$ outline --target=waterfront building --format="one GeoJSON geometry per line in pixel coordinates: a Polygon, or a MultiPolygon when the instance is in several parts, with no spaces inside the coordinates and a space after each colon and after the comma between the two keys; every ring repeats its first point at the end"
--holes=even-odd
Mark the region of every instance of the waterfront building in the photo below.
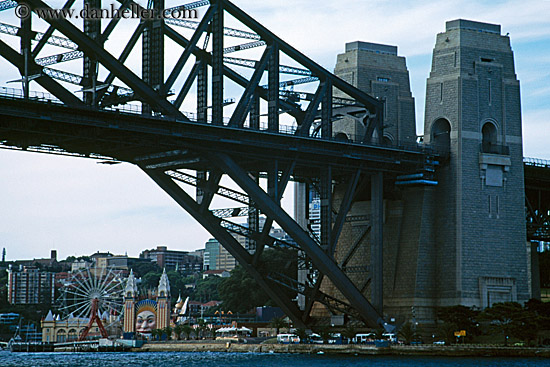
{"type": "Polygon", "coordinates": [[[159,281],[156,294],[154,299],[148,299],[138,300],[138,291],[134,274],[130,271],[124,292],[123,338],[133,338],[136,332],[146,337],[150,337],[153,329],[162,329],[171,326],[171,317],[172,317],[170,296],[171,297],[169,280],[165,269],[164,269],[159,281]]]}
{"type": "MultiPolygon", "coordinates": [[[[86,328],[89,322],[89,318],[79,318],[72,315],[62,321],[60,315],[56,315],[50,310],[45,318],[41,321],[42,335],[42,342],[50,343],[51,342],[64,342],[77,341],[82,333],[86,328]]],[[[99,339],[101,335],[99,328],[95,320],[87,336],[87,340],[99,339]]],[[[105,312],[100,318],[103,324],[109,324],[112,317],[105,312]]]]}
{"type": "Polygon", "coordinates": [[[144,250],[139,254],[140,259],[147,259],[156,264],[161,268],[177,270],[186,275],[190,275],[196,272],[200,272],[202,270],[203,262],[201,251],[190,252],[184,251],[168,250],[166,246],[157,246],[157,249],[144,250]]]}
{"type": "Polygon", "coordinates": [[[51,272],[42,271],[33,266],[21,266],[17,271],[10,265],[8,269],[8,292],[7,296],[9,304],[51,304],[55,296],[55,274],[51,272]]]}

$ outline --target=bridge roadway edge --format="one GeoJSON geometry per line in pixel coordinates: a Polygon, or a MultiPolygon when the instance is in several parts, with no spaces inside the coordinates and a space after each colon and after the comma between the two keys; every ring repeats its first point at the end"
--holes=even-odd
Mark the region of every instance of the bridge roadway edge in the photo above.
{"type": "MultiPolygon", "coordinates": [[[[24,132],[28,140],[29,130],[36,136],[37,146],[44,143],[44,137],[55,143],[54,135],[81,139],[76,145],[80,146],[82,142],[95,142],[96,146],[89,147],[79,150],[72,146],[66,151],[74,153],[95,153],[133,163],[133,155],[126,153],[130,147],[135,154],[149,154],[172,149],[190,149],[198,151],[206,151],[212,149],[212,143],[216,144],[214,149],[243,157],[246,153],[246,158],[271,161],[275,159],[289,162],[297,160],[299,172],[301,167],[323,167],[330,163],[337,175],[339,171],[347,173],[360,166],[367,170],[380,171],[391,173],[414,172],[422,168],[425,163],[425,153],[420,150],[391,148],[371,145],[348,143],[252,130],[216,126],[208,124],[172,120],[149,118],[140,115],[116,112],[101,112],[91,109],[83,109],[45,103],[29,102],[17,99],[0,98],[0,139],[6,139],[6,135],[14,131],[24,132]],[[112,144],[119,144],[124,152],[118,155],[112,144]],[[101,146],[102,141],[108,148],[101,146]]],[[[197,170],[199,167],[184,167],[197,170]]]]}

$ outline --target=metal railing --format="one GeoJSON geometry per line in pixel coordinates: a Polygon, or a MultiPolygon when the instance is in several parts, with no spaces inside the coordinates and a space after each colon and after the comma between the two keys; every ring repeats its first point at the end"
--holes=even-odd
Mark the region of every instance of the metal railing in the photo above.
{"type": "MultiPolygon", "coordinates": [[[[391,145],[372,143],[361,143],[363,136],[358,136],[349,134],[347,143],[351,145],[357,145],[375,147],[405,151],[423,153],[432,155],[437,153],[432,148],[416,142],[410,143],[401,143],[398,145],[391,145]]],[[[278,131],[269,130],[267,121],[260,121],[259,131],[272,134],[291,135],[295,136],[298,126],[294,125],[280,124],[278,131]]],[[[34,102],[49,104],[53,103],[59,105],[64,105],[64,103],[56,97],[49,93],[43,92],[29,91],[29,99],[34,102]]],[[[104,108],[101,110],[133,115],[141,114],[142,110],[140,105],[130,104],[120,106],[104,108]]],[[[333,136],[322,136],[319,131],[318,126],[314,124],[311,128],[309,136],[301,136],[301,138],[342,142],[341,138],[333,136]]],[[[24,94],[22,90],[13,88],[4,87],[0,87],[0,97],[11,99],[24,99],[24,94]]],[[[196,113],[182,111],[187,118],[193,122],[204,124],[212,124],[212,119],[211,115],[207,116],[207,121],[198,121],[196,113]]],[[[224,125],[219,126],[238,130],[251,131],[246,122],[243,127],[227,127],[230,117],[224,117],[223,120],[224,125]]],[[[173,117],[165,116],[159,113],[151,116],[146,117],[165,120],[173,120],[173,117]]],[[[97,110],[97,108],[90,106],[89,110],[97,110]]]]}
{"type": "Polygon", "coordinates": [[[541,167],[546,168],[550,168],[550,160],[541,159],[537,158],[525,157],[523,159],[524,164],[531,166],[541,167]]]}
{"type": "Polygon", "coordinates": [[[507,146],[496,144],[489,142],[485,141],[487,142],[482,142],[480,146],[480,151],[483,153],[493,154],[504,155],[509,155],[509,147],[507,146]]]}

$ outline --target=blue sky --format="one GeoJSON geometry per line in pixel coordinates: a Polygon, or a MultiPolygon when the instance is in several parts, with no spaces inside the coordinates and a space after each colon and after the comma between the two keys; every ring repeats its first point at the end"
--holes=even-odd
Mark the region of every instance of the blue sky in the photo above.
{"type": "MultiPolygon", "coordinates": [[[[0,247],[6,247],[8,259],[48,257],[50,249],[57,249],[60,258],[109,250],[114,253],[136,256],[144,249],[165,245],[172,249],[193,250],[203,246],[209,235],[138,169],[128,164],[105,166],[90,160],[0,150],[0,247]]],[[[516,72],[521,85],[524,149],[524,156],[550,159],[550,16],[550,0],[506,1],[460,1],[451,2],[417,1],[413,2],[380,0],[347,2],[266,0],[261,2],[249,0],[234,0],[235,4],[283,39],[328,69],[333,70],[337,54],[343,52],[345,43],[357,40],[397,45],[399,55],[407,57],[413,95],[416,101],[417,132],[422,133],[425,87],[431,64],[431,54],[437,33],[445,31],[445,21],[459,18],[501,24],[503,34],[509,34],[515,56],[516,72]]],[[[18,77],[15,71],[0,60],[0,86],[16,87],[5,82],[18,77]]],[[[9,10],[0,14],[0,22],[18,25],[17,20],[9,10]]],[[[113,35],[110,40],[113,47],[125,43],[113,35]]],[[[0,39],[13,43],[13,38],[0,34],[0,39]]],[[[167,0],[167,7],[182,3],[167,0]]],[[[59,7],[59,1],[48,4],[59,7]]]]}

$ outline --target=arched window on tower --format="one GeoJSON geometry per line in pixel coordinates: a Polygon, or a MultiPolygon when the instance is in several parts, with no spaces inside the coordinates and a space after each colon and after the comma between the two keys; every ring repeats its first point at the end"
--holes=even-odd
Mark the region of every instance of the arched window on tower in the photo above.
{"type": "Polygon", "coordinates": [[[440,153],[444,155],[448,155],[450,151],[450,137],[451,127],[449,121],[443,118],[440,118],[433,123],[432,127],[431,138],[432,144],[440,153]]]}
{"type": "Polygon", "coordinates": [[[490,122],[486,122],[482,128],[482,153],[492,153],[499,154],[498,148],[497,141],[497,130],[494,124],[490,122]]]}

